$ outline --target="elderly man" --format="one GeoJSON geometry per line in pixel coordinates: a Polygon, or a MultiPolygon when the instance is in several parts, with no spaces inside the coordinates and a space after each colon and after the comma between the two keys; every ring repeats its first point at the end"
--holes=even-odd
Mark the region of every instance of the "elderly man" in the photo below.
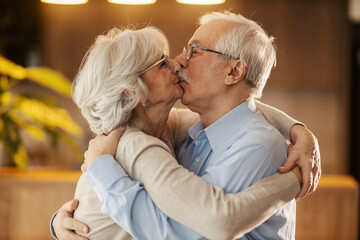
{"type": "MultiPolygon", "coordinates": [[[[257,181],[276,172],[284,163],[287,153],[287,146],[284,138],[270,125],[256,108],[254,98],[260,96],[276,60],[272,39],[254,22],[239,15],[228,13],[211,13],[200,18],[200,26],[195,32],[184,52],[175,59],[184,67],[179,74],[183,81],[182,86],[185,91],[181,101],[195,112],[199,113],[201,120],[189,129],[188,138],[175,150],[179,163],[209,183],[223,188],[226,193],[235,193],[243,190],[257,181]]],[[[108,198],[102,197],[102,204],[107,207],[110,213],[112,207],[123,213],[110,215],[115,221],[123,223],[122,227],[137,239],[146,239],[150,236],[160,239],[172,239],[181,237],[185,239],[199,239],[203,237],[189,228],[182,227],[174,221],[169,220],[164,225],[163,218],[151,210],[157,206],[148,205],[146,195],[138,196],[132,192],[130,197],[126,195],[127,185],[122,188],[122,197],[111,197],[112,203],[106,202],[108,198]],[[127,214],[125,210],[132,208],[131,214],[127,214]]],[[[312,134],[301,126],[295,126],[301,128],[299,136],[306,135],[292,141],[308,141],[309,148],[304,151],[312,153],[299,156],[301,151],[295,149],[289,159],[282,171],[287,171],[297,163],[302,168],[304,185],[299,197],[303,197],[307,193],[315,190],[320,173],[317,143],[312,134]],[[314,182],[310,182],[310,177],[314,173],[314,182]]],[[[244,235],[242,239],[295,239],[295,200],[287,204],[261,225],[244,235]]],[[[109,155],[104,155],[92,164],[93,160],[87,160],[85,168],[89,168],[95,187],[102,188],[103,175],[116,175],[116,171],[111,171],[115,165],[105,158],[113,158],[109,155]],[[102,169],[93,170],[95,166],[102,169]],[[94,164],[100,160],[102,164],[94,164]]],[[[105,184],[117,190],[121,189],[119,178],[113,176],[114,182],[105,184]]],[[[74,206],[63,207],[60,218],[71,214],[74,206]]],[[[112,195],[113,191],[107,187],[108,192],[102,194],[112,195]]],[[[81,224],[74,222],[79,225],[72,227],[78,231],[81,224]]],[[[294,126],[292,131],[296,131],[294,126]]]]}

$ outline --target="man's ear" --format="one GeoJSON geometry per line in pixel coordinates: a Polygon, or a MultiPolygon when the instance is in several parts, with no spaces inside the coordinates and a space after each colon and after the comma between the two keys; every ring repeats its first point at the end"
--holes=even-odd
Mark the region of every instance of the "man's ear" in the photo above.
{"type": "Polygon", "coordinates": [[[225,84],[228,85],[232,85],[237,83],[243,79],[244,79],[245,76],[248,68],[246,62],[245,62],[241,60],[237,60],[228,65],[227,69],[226,67],[227,74],[225,78],[225,84]]]}

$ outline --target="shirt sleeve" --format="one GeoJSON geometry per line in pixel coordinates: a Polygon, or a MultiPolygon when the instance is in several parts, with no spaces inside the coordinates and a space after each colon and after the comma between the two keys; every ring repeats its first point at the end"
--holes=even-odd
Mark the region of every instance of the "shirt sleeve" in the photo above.
{"type": "Polygon", "coordinates": [[[200,239],[203,237],[191,229],[173,220],[167,216],[157,208],[145,190],[143,184],[138,181],[130,179],[123,169],[114,159],[111,155],[104,155],[97,159],[89,168],[87,172],[87,178],[89,183],[93,188],[102,204],[102,212],[110,217],[126,231],[132,235],[135,239],[200,239]]]}
{"type": "Polygon", "coordinates": [[[229,239],[235,236],[240,236],[259,225],[294,197],[300,189],[297,179],[293,173],[277,174],[261,181],[237,194],[225,194],[222,188],[208,184],[204,180],[178,165],[176,161],[162,148],[158,147],[146,148],[134,161],[119,160],[124,168],[132,178],[140,180],[145,186],[124,176],[114,177],[119,175],[116,170],[119,166],[110,155],[105,157],[112,161],[95,161],[90,167],[88,172],[93,172],[88,175],[95,179],[88,181],[96,186],[99,197],[103,205],[103,212],[110,216],[127,231],[139,237],[154,234],[175,238],[179,236],[184,239],[198,239],[203,235],[211,239],[229,239]],[[178,223],[185,225],[201,234],[199,235],[178,223]],[[141,212],[139,219],[134,220],[137,212],[141,212]],[[105,179],[112,179],[108,183],[105,179]],[[151,213],[144,214],[143,211],[151,213]],[[127,182],[132,182],[133,186],[127,182]]]}
{"type": "Polygon", "coordinates": [[[53,238],[57,240],[58,240],[58,239],[54,230],[53,225],[54,218],[55,218],[59,210],[55,212],[52,217],[50,221],[50,232],[53,238]]]}
{"type": "Polygon", "coordinates": [[[296,124],[301,125],[305,127],[306,126],[302,123],[294,119],[282,111],[279,110],[271,106],[265,104],[259,101],[256,101],[256,106],[265,117],[268,122],[272,125],[288,140],[290,140],[290,130],[292,126],[296,124]]]}

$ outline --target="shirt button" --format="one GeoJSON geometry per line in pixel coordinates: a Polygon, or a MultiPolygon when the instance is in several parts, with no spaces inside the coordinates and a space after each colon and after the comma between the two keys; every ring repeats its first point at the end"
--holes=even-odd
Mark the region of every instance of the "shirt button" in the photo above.
{"type": "Polygon", "coordinates": [[[198,156],[195,160],[195,162],[198,162],[196,163],[200,162],[200,158],[198,156]]]}

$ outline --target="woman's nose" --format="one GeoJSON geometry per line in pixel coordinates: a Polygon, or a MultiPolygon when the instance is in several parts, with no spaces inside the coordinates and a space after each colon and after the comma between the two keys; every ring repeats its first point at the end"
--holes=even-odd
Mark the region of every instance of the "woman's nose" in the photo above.
{"type": "Polygon", "coordinates": [[[173,73],[176,74],[181,70],[181,65],[176,61],[172,59],[171,60],[171,64],[173,69],[173,73]]]}

